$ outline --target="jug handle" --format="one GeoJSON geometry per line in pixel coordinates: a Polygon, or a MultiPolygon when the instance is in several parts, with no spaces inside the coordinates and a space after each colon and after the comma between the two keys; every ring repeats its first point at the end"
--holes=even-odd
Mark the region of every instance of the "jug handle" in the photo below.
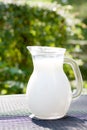
{"type": "Polygon", "coordinates": [[[74,62],[76,61],[72,59],[67,57],[64,57],[64,63],[66,63],[70,65],[71,65],[72,68],[74,72],[77,84],[76,82],[76,89],[75,93],[72,94],[72,98],[76,98],[81,95],[82,90],[83,86],[83,82],[82,78],[79,67],[78,66],[76,62],[74,62]]]}

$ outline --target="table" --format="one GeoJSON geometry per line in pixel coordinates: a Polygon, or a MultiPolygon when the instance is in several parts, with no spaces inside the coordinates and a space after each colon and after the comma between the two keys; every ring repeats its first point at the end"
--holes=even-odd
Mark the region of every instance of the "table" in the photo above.
{"type": "Polygon", "coordinates": [[[74,101],[72,101],[70,108],[68,112],[64,118],[55,120],[39,120],[32,118],[32,120],[29,116],[29,110],[26,99],[26,95],[20,94],[22,95],[14,95],[0,96],[0,130],[87,130],[87,95],[81,96],[78,100],[74,101]]]}

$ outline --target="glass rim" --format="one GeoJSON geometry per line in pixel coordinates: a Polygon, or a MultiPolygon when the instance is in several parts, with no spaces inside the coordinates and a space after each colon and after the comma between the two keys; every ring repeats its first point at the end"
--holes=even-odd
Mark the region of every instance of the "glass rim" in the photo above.
{"type": "Polygon", "coordinates": [[[64,54],[66,50],[65,48],[56,47],[52,47],[48,46],[50,47],[46,46],[27,46],[27,48],[33,55],[33,53],[36,54],[34,53],[39,54],[64,54]]]}

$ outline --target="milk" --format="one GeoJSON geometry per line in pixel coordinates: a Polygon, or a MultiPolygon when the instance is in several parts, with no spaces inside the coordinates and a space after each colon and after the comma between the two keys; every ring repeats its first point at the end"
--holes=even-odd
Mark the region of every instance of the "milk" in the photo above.
{"type": "Polygon", "coordinates": [[[63,116],[66,112],[70,104],[71,100],[71,91],[69,82],[66,76],[63,71],[62,67],[63,63],[63,60],[58,60],[57,58],[51,59],[53,58],[45,58],[41,59],[35,59],[34,62],[34,70],[32,75],[29,81],[27,89],[27,96],[29,96],[28,103],[29,103],[29,107],[31,112],[32,113],[36,116],[42,118],[52,118],[59,117],[59,118],[63,116]],[[67,100],[68,102],[66,106],[66,104],[67,100]],[[64,109],[61,109],[62,108],[64,109]]]}

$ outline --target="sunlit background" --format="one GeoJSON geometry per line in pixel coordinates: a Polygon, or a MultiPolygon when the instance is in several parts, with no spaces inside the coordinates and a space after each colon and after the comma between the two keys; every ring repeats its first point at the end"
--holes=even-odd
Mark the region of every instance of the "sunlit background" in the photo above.
{"type": "MultiPolygon", "coordinates": [[[[31,74],[33,70],[33,66],[31,56],[26,48],[26,46],[30,45],[30,46],[34,45],[41,46],[46,46],[65,47],[67,51],[66,54],[68,56],[75,59],[80,68],[83,79],[83,94],[87,94],[87,14],[86,16],[87,8],[87,0],[78,0],[80,1],[72,0],[0,0],[0,95],[9,94],[19,94],[26,93],[26,91],[27,83],[31,74]]],[[[73,72],[70,66],[68,65],[64,65],[64,70],[66,73],[71,83],[72,86],[72,90],[75,86],[75,80],[73,72]]]]}

